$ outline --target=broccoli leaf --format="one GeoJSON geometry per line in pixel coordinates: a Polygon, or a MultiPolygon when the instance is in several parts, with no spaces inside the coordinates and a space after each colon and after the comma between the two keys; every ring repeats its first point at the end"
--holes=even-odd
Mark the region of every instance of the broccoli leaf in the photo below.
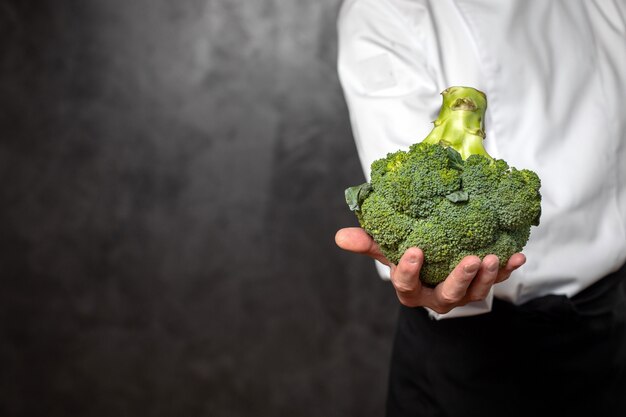
{"type": "Polygon", "coordinates": [[[469,194],[465,191],[457,191],[450,194],[446,195],[446,198],[450,201],[454,203],[467,202],[469,199],[469,194]]]}
{"type": "Polygon", "coordinates": [[[370,183],[367,182],[360,185],[350,187],[345,190],[345,198],[350,210],[353,211],[359,211],[362,203],[367,197],[372,190],[372,187],[370,183]]]}
{"type": "Polygon", "coordinates": [[[448,154],[450,167],[459,170],[463,170],[464,162],[464,161],[460,153],[455,150],[454,148],[450,147],[446,147],[446,150],[448,154]]]}

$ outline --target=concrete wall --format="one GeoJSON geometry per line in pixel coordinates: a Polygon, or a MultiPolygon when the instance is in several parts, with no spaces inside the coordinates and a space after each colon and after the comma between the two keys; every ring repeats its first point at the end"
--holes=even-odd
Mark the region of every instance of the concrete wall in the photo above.
{"type": "Polygon", "coordinates": [[[389,286],[378,279],[370,260],[340,252],[333,243],[335,229],[356,223],[343,202],[343,188],[363,181],[337,76],[335,21],[340,0],[74,0],[5,0],[0,3],[0,414],[4,416],[381,416],[383,409],[387,369],[397,303],[389,286]]]}

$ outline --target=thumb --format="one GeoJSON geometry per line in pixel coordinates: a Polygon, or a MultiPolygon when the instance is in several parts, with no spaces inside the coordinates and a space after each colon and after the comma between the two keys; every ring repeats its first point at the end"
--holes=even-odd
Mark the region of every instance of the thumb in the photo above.
{"type": "Polygon", "coordinates": [[[335,236],[335,243],[342,249],[352,252],[366,255],[381,262],[387,266],[390,262],[385,258],[380,249],[371,236],[360,227],[351,227],[338,230],[335,236]]]}

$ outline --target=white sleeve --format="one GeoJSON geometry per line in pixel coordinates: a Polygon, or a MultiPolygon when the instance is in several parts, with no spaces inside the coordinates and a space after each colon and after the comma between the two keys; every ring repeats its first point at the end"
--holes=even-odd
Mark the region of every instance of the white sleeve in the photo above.
{"type": "MultiPolygon", "coordinates": [[[[348,0],[343,5],[338,22],[338,73],[349,110],[354,138],[365,175],[368,177],[371,163],[391,152],[403,149],[425,137],[432,128],[431,122],[436,118],[440,103],[439,88],[434,81],[433,68],[428,65],[427,46],[419,41],[426,36],[419,33],[419,26],[409,24],[388,2],[379,0],[348,0]]],[[[421,20],[428,20],[424,14],[421,20]]]]}
{"type": "MultiPolygon", "coordinates": [[[[370,165],[373,161],[399,149],[405,149],[427,136],[437,115],[441,103],[440,92],[449,86],[438,86],[435,62],[439,59],[436,46],[432,46],[433,37],[428,9],[417,2],[410,16],[404,15],[387,2],[379,0],[348,0],[343,4],[338,21],[338,73],[349,111],[352,129],[358,153],[365,176],[369,180],[370,165]]],[[[474,315],[491,311],[493,290],[486,300],[453,309],[450,313],[442,315],[429,310],[430,315],[435,319],[474,315]]],[[[389,278],[389,268],[377,262],[377,269],[383,278],[389,278]]]]}

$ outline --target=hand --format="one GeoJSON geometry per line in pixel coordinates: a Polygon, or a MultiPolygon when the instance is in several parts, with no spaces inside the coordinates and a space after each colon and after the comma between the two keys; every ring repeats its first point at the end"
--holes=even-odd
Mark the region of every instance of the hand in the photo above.
{"type": "Polygon", "coordinates": [[[343,249],[352,252],[366,255],[381,262],[390,267],[391,280],[399,300],[402,304],[410,307],[425,306],[441,314],[449,312],[454,308],[471,302],[485,299],[494,284],[506,280],[512,272],[524,264],[526,260],[524,254],[518,253],[511,256],[504,268],[499,268],[499,261],[496,255],[486,255],[483,260],[476,256],[467,256],[459,263],[446,279],[434,288],[424,286],[419,279],[420,270],[424,260],[423,252],[418,248],[410,248],[404,254],[396,266],[386,259],[373,239],[362,228],[354,227],[341,229],[337,233],[335,239],[338,246],[343,249]]]}

